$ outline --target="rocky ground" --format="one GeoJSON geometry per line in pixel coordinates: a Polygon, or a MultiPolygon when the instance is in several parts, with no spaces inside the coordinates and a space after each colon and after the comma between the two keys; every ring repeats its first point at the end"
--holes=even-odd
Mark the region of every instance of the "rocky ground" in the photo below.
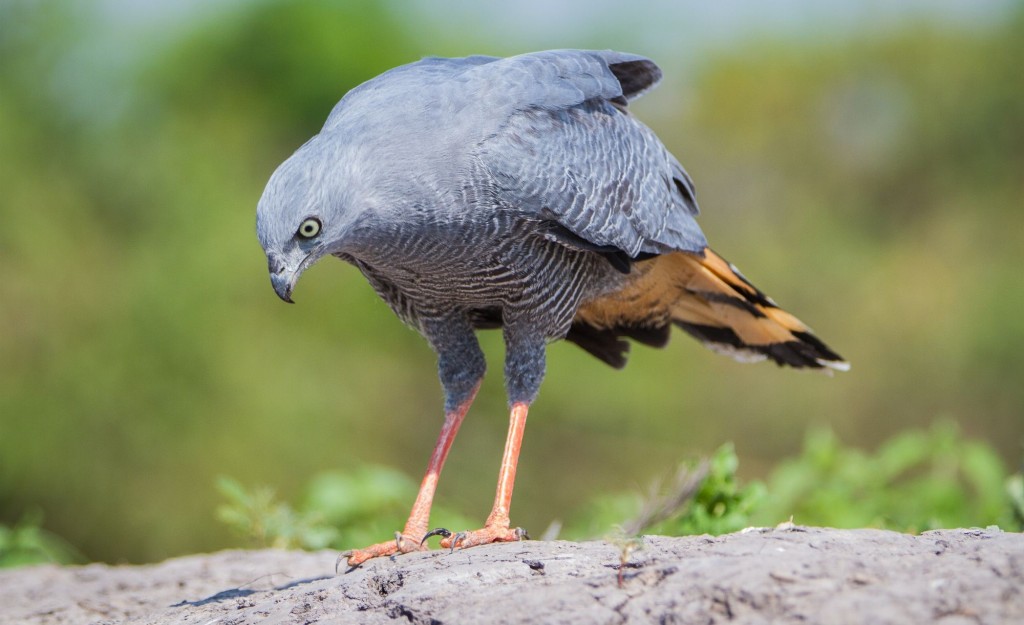
{"type": "Polygon", "coordinates": [[[884,531],[790,527],[752,530],[719,537],[644,537],[619,574],[624,548],[604,542],[528,542],[487,546],[455,552],[434,551],[369,562],[354,571],[334,575],[334,552],[235,551],[189,556],[147,566],[40,566],[0,572],[0,623],[54,624],[119,623],[225,625],[255,623],[293,624],[364,623],[878,623],[1024,623],[1024,535],[994,530],[941,530],[914,536],[884,531]]]}

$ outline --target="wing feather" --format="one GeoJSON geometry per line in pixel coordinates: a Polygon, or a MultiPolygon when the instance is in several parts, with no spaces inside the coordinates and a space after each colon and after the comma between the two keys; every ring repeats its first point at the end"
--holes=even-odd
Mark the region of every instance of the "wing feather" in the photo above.
{"type": "MultiPolygon", "coordinates": [[[[707,244],[694,218],[698,210],[688,174],[651,131],[627,112],[627,103],[657,85],[662,73],[652,61],[640,56],[610,51],[554,50],[500,59],[480,56],[457,59],[430,58],[391,70],[351,91],[335,106],[322,131],[337,146],[351,152],[373,147],[374,169],[359,172],[368,189],[407,189],[411,184],[443,195],[445,189],[461,189],[464,197],[486,199],[478,203],[450,202],[436,210],[512,210],[539,224],[553,221],[595,246],[620,250],[632,258],[675,251],[701,252],[707,244]],[[387,180],[387,185],[376,184],[366,177],[387,180]]],[[[401,204],[385,198],[380,205],[401,204]]],[[[343,162],[363,162],[350,156],[343,162]]]]}
{"type": "Polygon", "coordinates": [[[594,245],[616,247],[634,258],[645,253],[680,251],[702,252],[707,243],[694,218],[698,211],[690,178],[651,130],[625,111],[625,103],[655,85],[661,74],[656,65],[641,57],[607,52],[557,51],[509,59],[472,69],[481,73],[498,71],[505,82],[499,87],[492,86],[487,97],[494,98],[496,91],[520,99],[499,129],[482,141],[476,155],[499,199],[514,209],[544,220],[553,220],[594,245]]]}

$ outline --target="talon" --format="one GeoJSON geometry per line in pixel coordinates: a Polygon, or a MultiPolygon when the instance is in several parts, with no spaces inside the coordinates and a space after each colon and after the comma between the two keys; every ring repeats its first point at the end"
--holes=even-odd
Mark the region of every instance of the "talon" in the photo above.
{"type": "Polygon", "coordinates": [[[437,528],[432,530],[425,534],[423,538],[420,542],[421,548],[428,538],[434,536],[440,536],[443,538],[449,538],[452,534],[448,529],[444,528],[437,528]]]}
{"type": "Polygon", "coordinates": [[[452,537],[450,545],[450,553],[454,552],[460,542],[464,541],[467,537],[467,532],[462,531],[457,533],[452,537]]]}
{"type": "Polygon", "coordinates": [[[525,540],[530,540],[529,534],[526,529],[520,527],[516,527],[514,531],[516,538],[516,540],[520,541],[525,540]]]}
{"type": "Polygon", "coordinates": [[[354,552],[354,550],[349,550],[339,553],[335,566],[335,574],[337,575],[340,569],[340,565],[343,559],[346,559],[351,556],[354,552]]]}
{"type": "Polygon", "coordinates": [[[394,532],[396,547],[398,552],[402,552],[402,546],[404,537],[400,531],[396,531],[394,532]]]}

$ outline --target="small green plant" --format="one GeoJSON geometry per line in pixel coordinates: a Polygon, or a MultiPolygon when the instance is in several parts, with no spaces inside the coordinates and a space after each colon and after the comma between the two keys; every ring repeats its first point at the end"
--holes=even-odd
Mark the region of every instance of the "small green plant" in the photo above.
{"type": "Polygon", "coordinates": [[[764,498],[764,485],[757,481],[742,485],[737,476],[739,462],[732,444],[728,443],[719,448],[710,459],[683,463],[667,486],[660,483],[655,484],[646,498],[635,494],[624,494],[600,498],[588,507],[583,517],[586,522],[571,529],[569,534],[576,537],[591,537],[607,531],[608,527],[616,526],[620,535],[627,536],[655,533],[668,535],[721,534],[739,530],[749,525],[749,517],[764,498]]]}
{"type": "Polygon", "coordinates": [[[276,500],[274,491],[267,487],[247,488],[237,481],[228,477],[219,477],[216,488],[229,500],[217,508],[216,515],[219,520],[225,523],[260,547],[318,549],[328,547],[337,537],[337,530],[325,524],[322,515],[316,512],[302,512],[294,510],[289,504],[276,500]]]}
{"type": "Polygon", "coordinates": [[[1016,527],[1020,531],[1024,531],[1024,473],[1017,473],[1007,479],[1006,486],[1007,494],[1010,500],[1012,509],[1012,514],[1016,527]]]}
{"type": "Polygon", "coordinates": [[[669,535],[722,534],[737,531],[750,525],[751,514],[761,505],[765,497],[765,486],[756,480],[743,485],[737,476],[739,461],[732,443],[727,443],[718,448],[707,462],[707,473],[689,504],[680,507],[680,513],[643,528],[645,532],[669,535]]]}
{"type": "Polygon", "coordinates": [[[617,567],[617,584],[619,588],[623,588],[625,579],[625,570],[631,566],[630,561],[631,557],[635,552],[643,549],[643,543],[641,539],[634,535],[626,534],[621,528],[606,538],[606,541],[619,549],[619,563],[617,567]]]}
{"type": "Polygon", "coordinates": [[[22,519],[12,527],[0,524],[0,568],[9,568],[44,563],[71,563],[84,561],[83,556],[73,547],[61,538],[42,528],[42,513],[32,512],[24,515],[22,519]]]}

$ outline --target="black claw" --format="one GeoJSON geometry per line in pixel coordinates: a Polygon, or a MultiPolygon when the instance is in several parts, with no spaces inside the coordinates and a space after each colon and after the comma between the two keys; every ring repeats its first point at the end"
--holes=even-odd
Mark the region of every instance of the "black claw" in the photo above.
{"type": "Polygon", "coordinates": [[[441,536],[444,538],[448,538],[453,534],[445,528],[437,528],[426,533],[420,543],[421,547],[427,540],[427,539],[433,536],[441,536]]]}
{"type": "Polygon", "coordinates": [[[526,529],[520,527],[516,527],[515,532],[518,541],[526,540],[530,540],[529,534],[526,529]]]}

